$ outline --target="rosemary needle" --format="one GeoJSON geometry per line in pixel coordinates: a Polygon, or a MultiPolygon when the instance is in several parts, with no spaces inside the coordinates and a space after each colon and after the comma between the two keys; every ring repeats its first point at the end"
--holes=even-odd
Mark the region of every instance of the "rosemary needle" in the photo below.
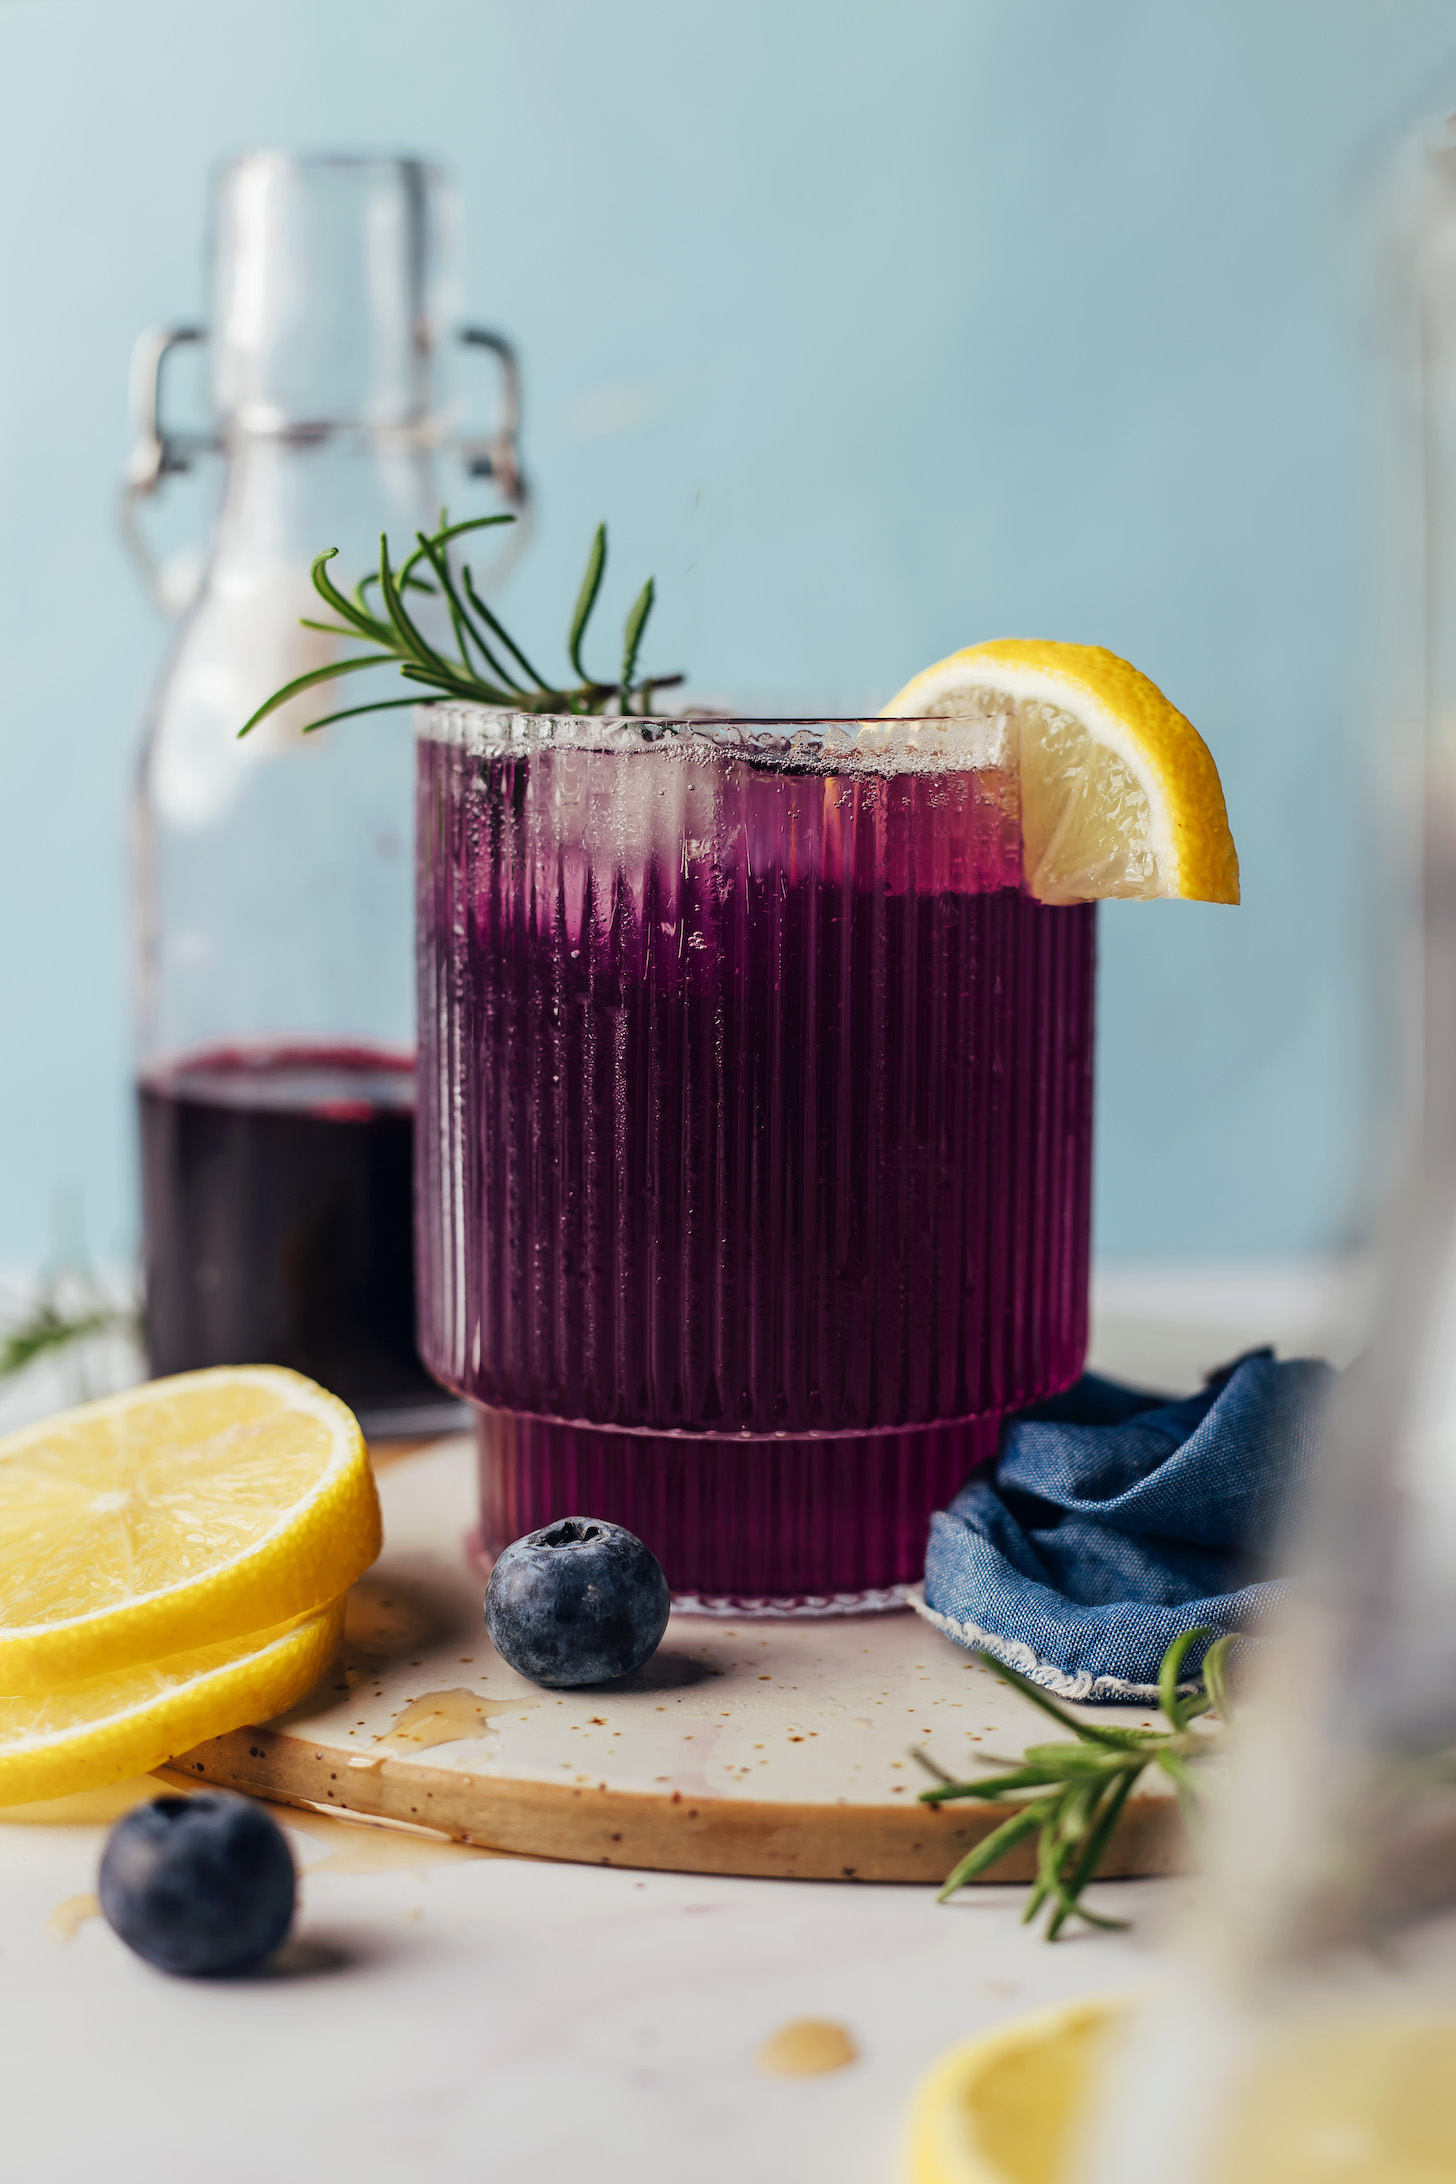
{"type": "Polygon", "coordinates": [[[1184,1693],[1180,1682],[1187,1653],[1209,1630],[1192,1629],[1179,1634],[1162,1657],[1158,1704],[1171,1726],[1168,1730],[1128,1730],[1074,1716],[1036,1685],[989,1654],[980,1655],[987,1667],[1074,1736],[1076,1742],[1029,1745],[1018,1763],[974,1782],[957,1782],[922,1751],[911,1754],[937,1780],[919,1799],[934,1806],[962,1798],[1015,1806],[1011,1814],[956,1865],[938,1894],[942,1902],[990,1869],[1031,1836],[1037,1838],[1037,1872],[1022,1918],[1029,1924],[1046,1908],[1045,1938],[1055,1941],[1070,1916],[1102,1928],[1125,1924],[1090,1911],[1082,1900],[1084,1888],[1096,1877],[1126,1803],[1148,1767],[1158,1766],[1172,1781],[1186,1819],[1197,1816],[1195,1768],[1218,1750],[1221,1738],[1192,1730],[1194,1720],[1215,1707],[1225,1725],[1229,1718],[1228,1659],[1235,1637],[1218,1637],[1203,1658],[1203,1692],[1184,1693]]]}

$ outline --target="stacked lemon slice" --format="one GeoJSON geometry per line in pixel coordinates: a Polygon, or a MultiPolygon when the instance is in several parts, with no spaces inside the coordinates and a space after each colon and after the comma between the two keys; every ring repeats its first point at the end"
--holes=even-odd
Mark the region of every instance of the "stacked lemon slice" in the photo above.
{"type": "Polygon", "coordinates": [[[52,1797],[144,1772],[202,1739],[280,1712],[316,1683],[339,1648],[345,1591],[380,1551],[378,1500],[359,1426],[343,1404],[303,1377],[280,1368],[240,1366],[177,1376],[75,1409],[0,1442],[0,1805],[52,1797]]]}

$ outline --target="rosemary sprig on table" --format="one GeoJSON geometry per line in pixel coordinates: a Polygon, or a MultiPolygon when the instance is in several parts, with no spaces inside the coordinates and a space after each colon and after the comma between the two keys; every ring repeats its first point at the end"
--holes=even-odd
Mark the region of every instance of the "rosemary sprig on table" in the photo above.
{"type": "Polygon", "coordinates": [[[1179,1687],[1184,1660],[1195,1642],[1212,1634],[1206,1628],[1183,1631],[1166,1650],[1159,1668],[1159,1705],[1171,1729],[1126,1730],[1073,1716],[1038,1686],[987,1653],[984,1665],[1075,1736],[1076,1741],[1027,1746],[1019,1766],[972,1783],[955,1782],[921,1751],[913,1755],[938,1781],[919,1801],[935,1805],[961,1799],[1016,1803],[1018,1809],[955,1866],[938,1895],[941,1902],[986,1872],[1031,1835],[1038,1839],[1037,1874],[1022,1919],[1027,1924],[1049,1906],[1044,1938],[1054,1941],[1071,1915],[1099,1928],[1118,1928],[1128,1923],[1093,1913],[1082,1901],[1083,1890],[1094,1878],[1127,1801],[1148,1766],[1159,1766],[1173,1783],[1186,1820],[1197,1815],[1195,1769],[1220,1747],[1221,1737],[1192,1730],[1193,1720],[1212,1709],[1229,1722],[1228,1658],[1234,1641],[1228,1634],[1210,1646],[1203,1660],[1204,1691],[1184,1696],[1179,1687]]]}
{"type": "Polygon", "coordinates": [[[57,1352],[98,1334],[114,1332],[132,1327],[132,1315],[107,1301],[99,1292],[89,1293],[74,1311],[64,1308],[53,1283],[48,1283],[34,1298],[24,1316],[0,1335],[0,1381],[15,1376],[44,1354],[57,1352]]]}
{"type": "Polygon", "coordinates": [[[626,616],[620,665],[615,680],[594,680],[583,661],[583,646],[605,573],[607,550],[606,524],[597,527],[569,627],[566,651],[576,682],[553,684],[544,678],[479,593],[469,565],[453,566],[449,548],[466,534],[516,520],[512,515],[493,515],[451,524],[443,511],[434,533],[416,532],[416,545],[396,570],[386,536],[381,535],[379,564],[346,595],[333,582],[328,569],[338,549],[321,552],[311,564],[311,582],[335,619],[329,623],[303,617],[302,626],[373,648],[296,677],[267,699],[237,733],[243,737],[280,706],[312,688],[358,670],[394,666],[405,680],[422,687],[414,697],[375,700],[331,712],[308,724],[305,733],[346,718],[421,703],[427,693],[521,712],[598,714],[614,701],[622,713],[652,714],[657,691],[682,683],[681,674],[640,674],[642,642],[655,597],[654,580],[648,579],[626,616]],[[443,603],[456,650],[442,649],[423,633],[407,602],[410,593],[426,594],[443,603]]]}

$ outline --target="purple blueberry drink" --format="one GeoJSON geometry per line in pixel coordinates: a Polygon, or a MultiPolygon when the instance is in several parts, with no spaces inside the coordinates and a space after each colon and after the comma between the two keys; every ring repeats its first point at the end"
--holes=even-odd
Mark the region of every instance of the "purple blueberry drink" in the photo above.
{"type": "Polygon", "coordinates": [[[419,1036],[417,1131],[420,1345],[432,1372],[479,1407],[485,1551],[568,1514],[610,1518],[644,1539],[677,1593],[720,1604],[876,1605],[921,1572],[928,1518],[994,1448],[1002,1414],[1066,1386],[1081,1369],[1087,1327],[1095,909],[1041,905],[1022,891],[1017,813],[1004,773],[945,763],[944,738],[918,749],[912,722],[864,736],[856,723],[706,723],[649,738],[638,725],[435,707],[418,716],[419,1036]]]}

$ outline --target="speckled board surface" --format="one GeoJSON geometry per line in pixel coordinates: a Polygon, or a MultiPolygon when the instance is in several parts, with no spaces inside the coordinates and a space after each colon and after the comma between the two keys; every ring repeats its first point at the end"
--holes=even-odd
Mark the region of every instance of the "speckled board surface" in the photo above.
{"type": "MultiPolygon", "coordinates": [[[[473,1444],[459,1436],[394,1459],[381,1467],[385,1554],[351,1596],[344,1656],[327,1682],[286,1717],[212,1741],[176,1761],[188,1774],[281,1798],[421,1825],[494,1849],[592,1862],[699,1871],[874,1880],[934,1881],[1006,1814],[1003,1808],[961,1804],[927,1809],[915,1797],[929,1779],[911,1755],[919,1747],[952,1775],[1055,1734],[1042,1715],[909,1611],[817,1621],[711,1621],[675,1615],[655,1659],[623,1684],[560,1694],[526,1683],[493,1652],[482,1626],[480,1581],[467,1563],[463,1541],[474,1514],[473,1444]]],[[[1182,1850],[1173,1803],[1155,1787],[1130,1803],[1103,1871],[1122,1875],[1169,1871],[1182,1850]]],[[[996,1869],[998,1880],[1027,1877],[1027,1854],[996,1869]]],[[[1147,1723],[1146,1711],[1099,1709],[1100,1717],[1147,1723]]]]}

